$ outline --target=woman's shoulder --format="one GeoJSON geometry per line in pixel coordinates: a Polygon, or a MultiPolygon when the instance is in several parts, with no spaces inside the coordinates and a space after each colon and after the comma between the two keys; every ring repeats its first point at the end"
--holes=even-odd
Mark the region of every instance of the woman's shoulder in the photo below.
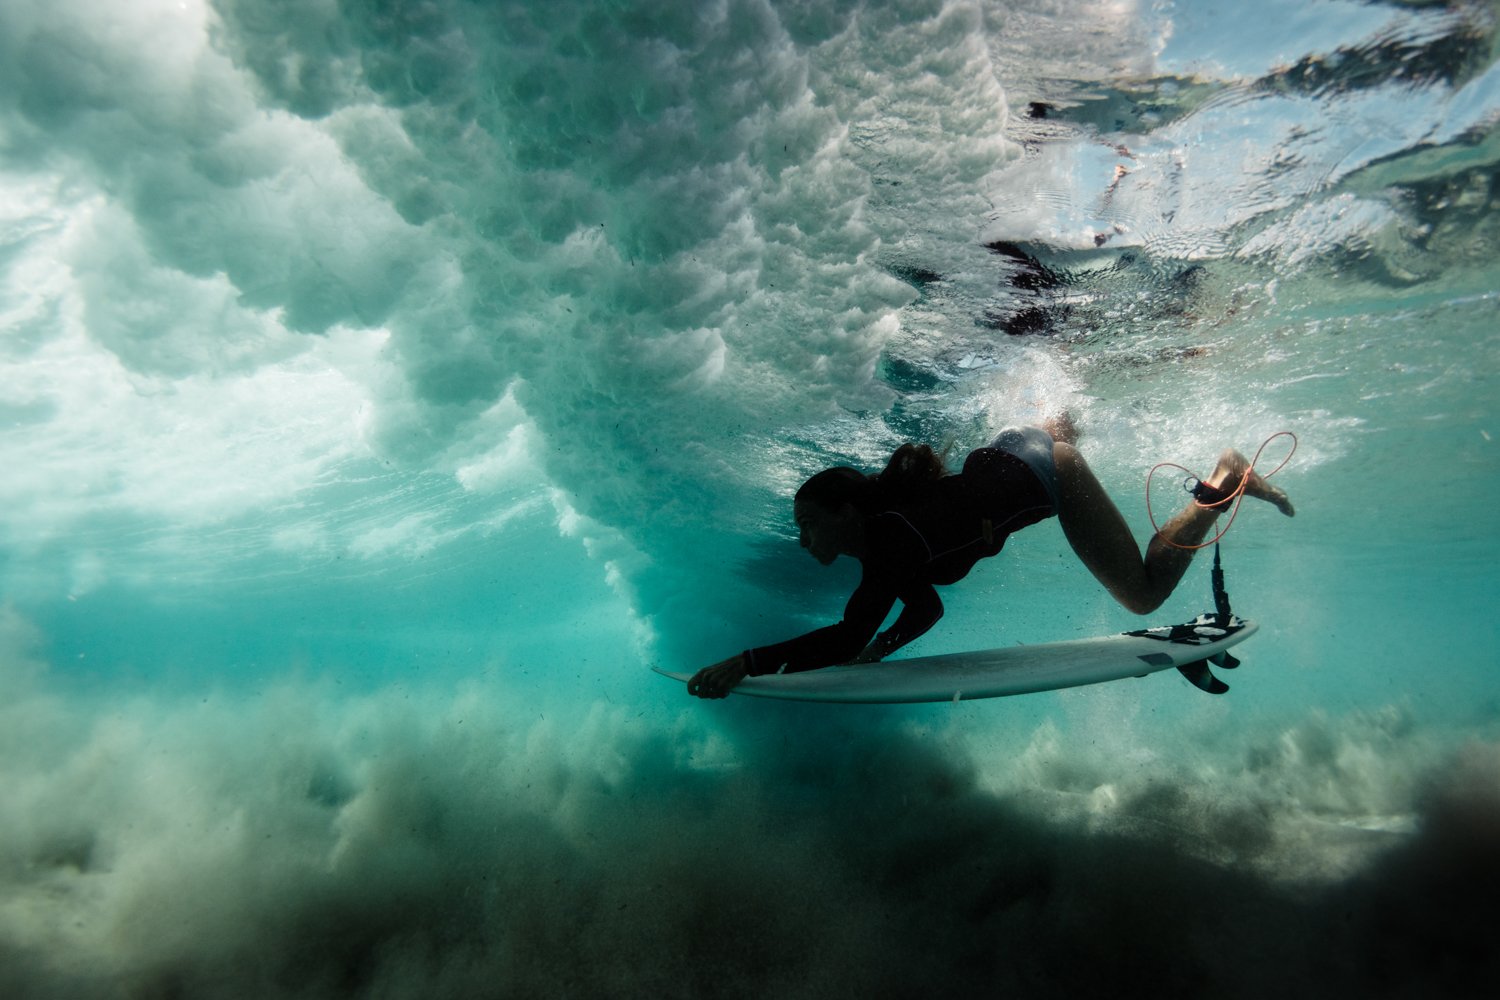
{"type": "Polygon", "coordinates": [[[914,516],[897,509],[890,509],[871,516],[866,522],[866,538],[871,559],[880,564],[921,564],[931,558],[931,551],[925,536],[917,524],[914,516]]]}

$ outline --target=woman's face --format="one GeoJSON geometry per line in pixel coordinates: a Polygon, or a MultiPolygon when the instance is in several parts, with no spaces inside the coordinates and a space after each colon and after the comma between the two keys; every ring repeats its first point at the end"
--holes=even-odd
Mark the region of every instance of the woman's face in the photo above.
{"type": "Polygon", "coordinates": [[[815,503],[797,502],[794,506],[794,517],[800,531],[800,543],[820,564],[831,565],[841,553],[847,552],[848,519],[832,513],[815,503]]]}

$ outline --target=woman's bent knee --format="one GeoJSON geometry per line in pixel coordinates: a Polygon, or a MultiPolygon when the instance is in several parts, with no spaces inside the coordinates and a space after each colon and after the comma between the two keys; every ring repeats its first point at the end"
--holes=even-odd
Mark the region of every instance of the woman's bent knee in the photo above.
{"type": "Polygon", "coordinates": [[[1141,615],[1147,615],[1157,610],[1164,602],[1165,598],[1152,597],[1136,594],[1121,595],[1115,594],[1117,601],[1127,610],[1134,614],[1141,615]]]}

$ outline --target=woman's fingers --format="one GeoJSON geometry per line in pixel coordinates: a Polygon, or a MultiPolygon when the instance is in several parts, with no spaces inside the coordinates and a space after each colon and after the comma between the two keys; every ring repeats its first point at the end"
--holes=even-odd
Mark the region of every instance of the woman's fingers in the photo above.
{"type": "Polygon", "coordinates": [[[689,695],[705,698],[723,698],[745,675],[740,655],[701,670],[688,681],[687,687],[689,695]]]}

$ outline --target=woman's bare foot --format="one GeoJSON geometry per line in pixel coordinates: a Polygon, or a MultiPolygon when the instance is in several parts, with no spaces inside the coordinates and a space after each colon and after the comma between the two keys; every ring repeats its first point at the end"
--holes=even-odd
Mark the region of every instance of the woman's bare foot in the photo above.
{"type": "Polygon", "coordinates": [[[1079,438],[1079,431],[1070,413],[1065,409],[1042,421],[1041,427],[1049,433],[1055,441],[1076,445],[1079,438]]]}
{"type": "Polygon", "coordinates": [[[1214,473],[1206,483],[1210,486],[1231,492],[1237,489],[1248,469],[1249,475],[1244,488],[1245,495],[1271,503],[1286,516],[1294,516],[1295,510],[1285,491],[1272,485],[1263,477],[1250,468],[1250,461],[1235,449],[1226,449],[1221,455],[1214,473]]]}

